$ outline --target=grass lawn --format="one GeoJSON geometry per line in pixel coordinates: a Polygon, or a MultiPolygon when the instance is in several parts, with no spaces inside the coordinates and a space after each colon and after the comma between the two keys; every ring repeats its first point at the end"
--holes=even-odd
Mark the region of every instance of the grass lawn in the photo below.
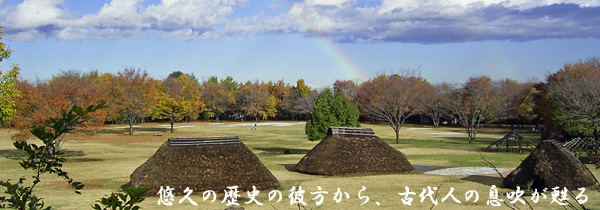
{"type": "MultiPolygon", "coordinates": [[[[257,130],[249,130],[253,124],[241,125],[237,122],[214,123],[198,122],[196,123],[177,123],[176,133],[169,133],[166,124],[146,123],[135,128],[135,136],[124,136],[128,129],[123,125],[114,125],[106,126],[94,135],[80,133],[70,136],[63,147],[67,156],[63,169],[76,181],[82,181],[85,185],[81,195],[74,194],[64,181],[53,176],[44,176],[42,182],[36,189],[36,194],[45,199],[46,204],[58,209],[88,209],[95,201],[103,196],[120,190],[120,186],[128,182],[132,172],[149,158],[170,137],[226,136],[237,135],[259,158],[281,183],[279,190],[283,196],[282,202],[268,201],[267,191],[261,191],[257,199],[265,205],[243,204],[246,200],[238,202],[247,209],[298,209],[298,206],[291,206],[288,196],[293,186],[300,185],[304,191],[305,209],[429,209],[433,203],[427,198],[422,204],[419,195],[426,187],[439,187],[437,198],[439,203],[433,209],[470,209],[493,208],[486,205],[491,185],[501,186],[502,179],[497,175],[459,176],[446,176],[426,175],[420,170],[405,174],[336,177],[310,175],[294,172],[292,168],[317,142],[308,141],[304,132],[304,125],[300,122],[281,122],[286,126],[277,125],[259,125],[257,130]],[[398,193],[405,192],[406,185],[414,192],[412,206],[404,206],[398,193]],[[323,194],[325,201],[318,207],[313,199],[318,186],[329,194],[323,194]],[[470,190],[476,190],[479,194],[479,201],[465,203],[465,193],[470,190]],[[463,203],[459,204],[449,199],[441,204],[441,199],[447,195],[451,187],[454,188],[453,195],[463,203]],[[343,197],[339,204],[333,198],[339,187],[341,192],[347,192],[350,198],[343,197]],[[361,196],[368,196],[369,201],[362,205],[366,198],[359,199],[358,194],[364,185],[366,189],[361,192],[361,196]],[[287,149],[289,154],[282,154],[287,149]]],[[[475,144],[467,144],[466,135],[461,128],[441,128],[404,126],[401,131],[401,139],[399,144],[395,144],[394,131],[387,125],[362,124],[363,127],[371,127],[380,138],[406,154],[410,162],[415,166],[442,167],[460,167],[465,166],[486,167],[481,155],[498,167],[513,170],[529,154],[480,152],[480,148],[485,147],[492,142],[508,133],[506,129],[485,128],[478,134],[475,144]]],[[[29,177],[31,172],[22,170],[18,163],[19,153],[13,149],[10,137],[14,133],[8,130],[0,130],[0,180],[10,179],[15,180],[22,176],[29,177]]],[[[145,209],[226,209],[221,197],[214,202],[203,201],[201,194],[190,196],[199,206],[177,202],[184,197],[180,195],[175,197],[174,206],[157,205],[158,197],[149,197],[140,205],[145,209]]],[[[542,199],[536,204],[532,203],[530,195],[523,197],[536,209],[563,209],[563,207],[551,202],[551,196],[549,191],[547,200],[542,199]]],[[[585,207],[600,209],[600,193],[590,188],[583,193],[589,197],[585,207]]],[[[520,132],[524,137],[539,142],[539,134],[520,132]]],[[[596,177],[600,177],[600,170],[589,167],[596,177]]],[[[513,190],[499,188],[499,193],[507,193],[513,190]]],[[[517,204],[517,208],[530,209],[525,205],[517,204]]],[[[246,193],[242,192],[244,198],[248,197],[246,193]]],[[[503,199],[508,200],[505,195],[501,195],[503,199]]]]}

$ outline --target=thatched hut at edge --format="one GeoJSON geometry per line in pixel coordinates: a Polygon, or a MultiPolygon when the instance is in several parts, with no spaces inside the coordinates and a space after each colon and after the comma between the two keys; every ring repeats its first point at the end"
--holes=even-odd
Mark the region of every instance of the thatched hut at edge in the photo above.
{"type": "Polygon", "coordinates": [[[212,190],[216,192],[221,192],[231,186],[237,185],[239,190],[252,190],[252,185],[259,189],[269,189],[279,187],[279,182],[254,154],[236,137],[229,137],[183,138],[171,138],[160,147],[155,154],[133,172],[130,177],[130,184],[135,187],[145,187],[150,188],[149,194],[156,194],[161,186],[174,188],[174,193],[182,193],[187,186],[195,192],[202,192],[206,190],[212,190]]]}
{"type": "Polygon", "coordinates": [[[584,163],[595,163],[594,161],[590,160],[589,156],[592,156],[600,154],[600,142],[599,142],[593,138],[592,138],[586,137],[588,138],[577,138],[573,139],[570,141],[565,143],[564,146],[565,147],[573,153],[578,159],[584,163]]]}
{"type": "Polygon", "coordinates": [[[535,189],[542,190],[545,188],[564,187],[575,190],[582,187],[586,187],[597,183],[596,179],[586,166],[583,164],[572,154],[558,142],[554,140],[544,140],[535,148],[525,160],[502,181],[505,188],[515,188],[518,186],[524,189],[535,189]]]}
{"type": "Polygon", "coordinates": [[[358,128],[330,127],[327,136],[303,157],[295,167],[296,171],[310,174],[329,175],[368,174],[378,174],[401,173],[415,170],[403,153],[389,145],[375,135],[374,131],[370,128],[358,128]]]}
{"type": "Polygon", "coordinates": [[[482,151],[491,152],[523,152],[525,151],[529,152],[533,150],[535,146],[534,143],[524,138],[520,135],[514,131],[510,131],[512,132],[508,134],[502,138],[492,143],[487,147],[482,149],[482,151]]]}

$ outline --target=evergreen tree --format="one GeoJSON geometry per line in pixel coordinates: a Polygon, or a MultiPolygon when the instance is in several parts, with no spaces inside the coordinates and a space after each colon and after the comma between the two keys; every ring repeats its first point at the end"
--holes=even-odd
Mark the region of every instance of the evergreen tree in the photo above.
{"type": "Polygon", "coordinates": [[[341,94],[337,94],[333,96],[330,90],[326,89],[318,96],[313,105],[314,111],[305,128],[305,132],[308,136],[309,140],[313,141],[322,139],[326,136],[328,128],[332,126],[355,127],[359,127],[358,117],[359,119],[359,112],[357,107],[347,98],[341,94]]]}

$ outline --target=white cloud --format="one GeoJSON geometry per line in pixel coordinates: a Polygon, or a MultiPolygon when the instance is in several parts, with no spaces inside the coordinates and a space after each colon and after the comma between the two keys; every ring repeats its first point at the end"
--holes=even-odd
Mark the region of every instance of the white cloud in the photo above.
{"type": "Polygon", "coordinates": [[[543,38],[596,37],[600,37],[600,31],[594,31],[587,29],[592,26],[598,28],[600,24],[591,20],[600,20],[600,1],[568,0],[549,0],[532,2],[520,0],[515,1],[495,0],[486,1],[470,0],[409,0],[405,1],[383,0],[378,4],[358,8],[354,3],[350,4],[346,2],[333,7],[316,4],[312,1],[295,3],[290,11],[290,15],[300,20],[306,31],[314,31],[333,40],[345,42],[370,41],[415,42],[427,43],[444,42],[456,42],[495,39],[505,39],[522,41],[543,38]],[[546,14],[551,17],[552,21],[546,21],[539,16],[546,14]]]}
{"type": "Polygon", "coordinates": [[[234,7],[238,6],[239,1],[232,0],[228,1],[216,1],[208,0],[204,1],[190,0],[164,0],[158,5],[151,5],[144,11],[143,15],[146,23],[152,23],[152,27],[161,30],[178,30],[187,28],[191,28],[197,30],[207,30],[217,25],[222,24],[227,22],[227,17],[233,12],[234,7]]]}
{"type": "Polygon", "coordinates": [[[63,1],[64,0],[26,0],[15,6],[11,6],[1,9],[0,20],[2,20],[3,27],[20,30],[33,29],[38,27],[51,26],[55,26],[59,27],[66,24],[67,19],[69,18],[69,14],[64,10],[59,8],[63,1]]]}
{"type": "Polygon", "coordinates": [[[56,37],[63,40],[72,41],[86,41],[109,40],[114,40],[140,36],[145,33],[138,29],[129,29],[107,28],[103,29],[89,28],[78,28],[68,27],[61,30],[57,33],[56,37]]]}
{"type": "Polygon", "coordinates": [[[289,12],[273,16],[267,16],[258,11],[256,15],[234,18],[235,11],[240,8],[245,0],[163,0],[159,3],[150,5],[144,4],[144,0],[112,0],[106,4],[95,14],[88,14],[76,19],[63,6],[63,0],[25,0],[15,6],[0,6],[0,21],[4,29],[5,38],[15,40],[31,40],[53,38],[68,40],[96,40],[141,37],[177,40],[209,39],[220,40],[228,40],[261,34],[278,34],[283,33],[318,34],[340,42],[418,42],[423,43],[456,42],[497,39],[521,41],[548,38],[600,37],[600,0],[541,0],[537,1],[521,0],[382,0],[307,0],[294,3],[289,12]]]}
{"type": "Polygon", "coordinates": [[[117,28],[137,28],[146,26],[148,24],[141,21],[143,20],[142,16],[138,13],[141,8],[139,5],[143,0],[112,0],[109,4],[105,4],[100,10],[97,14],[92,14],[86,15],[81,19],[77,21],[77,25],[83,27],[117,28]]]}

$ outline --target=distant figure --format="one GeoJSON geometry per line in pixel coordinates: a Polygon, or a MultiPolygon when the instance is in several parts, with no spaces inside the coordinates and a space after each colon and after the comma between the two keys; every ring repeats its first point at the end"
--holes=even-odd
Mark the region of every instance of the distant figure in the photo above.
{"type": "Polygon", "coordinates": [[[257,124],[255,122],[254,126],[249,130],[257,130],[257,124]]]}

